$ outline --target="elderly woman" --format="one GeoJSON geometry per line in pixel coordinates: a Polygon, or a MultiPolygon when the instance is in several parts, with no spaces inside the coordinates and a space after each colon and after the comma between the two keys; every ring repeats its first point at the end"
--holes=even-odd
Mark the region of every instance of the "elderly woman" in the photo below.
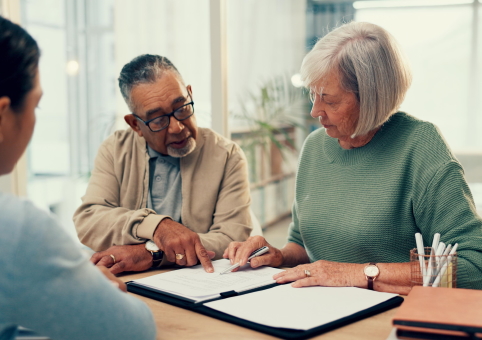
{"type": "MultiPolygon", "coordinates": [[[[156,331],[152,315],[148,307],[140,301],[118,290],[126,286],[103,267],[104,276],[81,251],[78,246],[57,222],[45,212],[35,207],[31,202],[0,192],[0,270],[0,339],[8,340],[16,338],[18,324],[55,339],[154,339],[156,331]]],[[[42,96],[38,70],[39,49],[34,39],[19,26],[0,16],[0,176],[11,172],[27,145],[32,135],[36,119],[35,110],[42,96]]]]}
{"type": "Polygon", "coordinates": [[[249,253],[266,244],[270,249],[268,254],[251,260],[251,266],[297,266],[274,276],[278,283],[294,282],[295,287],[318,285],[327,286],[352,286],[405,294],[410,291],[410,275],[409,250],[416,247],[414,233],[421,232],[425,244],[430,244],[435,233],[441,233],[441,241],[452,244],[458,243],[458,287],[482,289],[482,220],[477,214],[471,194],[464,178],[463,170],[436,127],[398,110],[411,83],[411,73],[393,37],[381,27],[370,23],[352,22],[336,29],[317,42],[302,63],[301,71],[305,84],[310,90],[313,105],[311,115],[319,120],[323,128],[311,133],[305,142],[299,162],[292,222],[289,229],[288,243],[280,250],[270,245],[261,237],[252,237],[243,243],[232,242],[223,255],[234,263],[246,264],[249,253]]]}

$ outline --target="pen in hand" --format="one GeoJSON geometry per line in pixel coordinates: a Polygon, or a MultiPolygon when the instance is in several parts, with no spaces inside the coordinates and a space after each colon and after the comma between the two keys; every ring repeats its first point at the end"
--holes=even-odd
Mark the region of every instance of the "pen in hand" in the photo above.
{"type": "MultiPolygon", "coordinates": [[[[248,261],[255,257],[262,255],[268,252],[270,247],[264,246],[260,248],[251,253],[252,254],[248,257],[248,261]]],[[[235,264],[229,267],[220,273],[220,275],[225,274],[232,271],[234,269],[239,267],[241,265],[238,263],[235,264]]]]}

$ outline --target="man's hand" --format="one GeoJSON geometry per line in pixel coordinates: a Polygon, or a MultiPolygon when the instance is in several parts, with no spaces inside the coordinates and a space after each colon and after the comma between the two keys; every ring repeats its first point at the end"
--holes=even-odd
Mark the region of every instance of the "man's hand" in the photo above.
{"type": "Polygon", "coordinates": [[[161,221],[154,232],[154,238],[153,240],[160,249],[164,251],[164,255],[168,261],[175,263],[182,266],[193,266],[200,262],[204,268],[206,272],[212,273],[214,270],[210,258],[214,256],[214,252],[208,252],[203,246],[197,233],[194,232],[181,224],[166,218],[161,221]],[[176,254],[184,255],[181,258],[176,258],[176,254]]]}
{"type": "Polygon", "coordinates": [[[117,274],[126,271],[143,271],[149,269],[152,265],[152,254],[145,249],[145,244],[140,244],[136,245],[131,245],[113,246],[104,251],[98,252],[93,255],[90,260],[97,266],[104,266],[110,269],[111,274],[117,274]]]}
{"type": "Polygon", "coordinates": [[[97,267],[110,281],[114,286],[118,287],[121,291],[126,292],[127,292],[127,288],[125,283],[116,277],[109,271],[109,269],[103,266],[97,266],[97,267]]]}

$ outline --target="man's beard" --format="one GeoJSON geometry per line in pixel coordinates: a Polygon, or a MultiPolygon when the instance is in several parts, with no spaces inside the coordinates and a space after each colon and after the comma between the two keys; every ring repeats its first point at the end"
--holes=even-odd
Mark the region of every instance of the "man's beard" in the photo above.
{"type": "Polygon", "coordinates": [[[167,148],[167,152],[169,156],[176,158],[181,158],[188,155],[189,154],[196,149],[196,142],[194,138],[190,137],[188,137],[187,143],[184,147],[179,149],[171,147],[170,144],[167,148]]]}

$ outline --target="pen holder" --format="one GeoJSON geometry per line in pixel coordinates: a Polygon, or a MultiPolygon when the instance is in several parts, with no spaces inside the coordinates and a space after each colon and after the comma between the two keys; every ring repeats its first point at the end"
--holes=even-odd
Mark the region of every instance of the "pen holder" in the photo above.
{"type": "Polygon", "coordinates": [[[450,255],[430,255],[436,252],[430,247],[425,247],[424,249],[425,255],[420,255],[416,248],[410,250],[411,276],[411,286],[424,286],[439,287],[456,288],[457,276],[457,253],[450,255]]]}

